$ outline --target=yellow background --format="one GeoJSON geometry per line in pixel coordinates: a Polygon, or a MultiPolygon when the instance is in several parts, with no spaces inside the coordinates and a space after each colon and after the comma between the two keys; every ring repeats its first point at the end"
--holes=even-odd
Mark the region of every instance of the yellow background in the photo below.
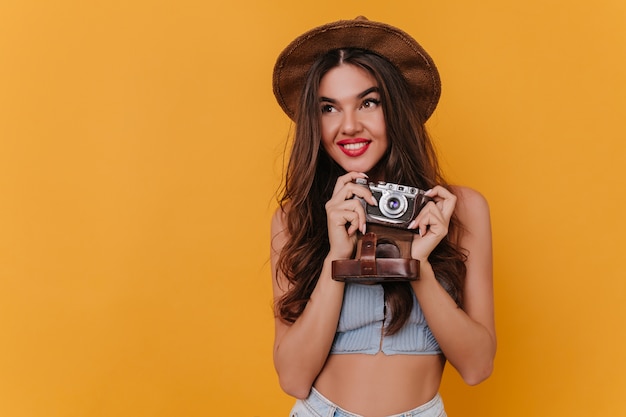
{"type": "Polygon", "coordinates": [[[624,267],[626,144],[626,3],[622,0],[430,1],[346,2],[147,0],[1,0],[0,5],[0,416],[231,416],[252,417],[286,416],[293,401],[280,391],[271,363],[272,323],[268,253],[269,221],[281,177],[282,153],[291,125],[271,96],[271,70],[277,54],[293,37],[316,25],[361,14],[402,27],[416,37],[437,61],[444,82],[441,103],[429,124],[450,180],[480,189],[490,200],[494,233],[496,307],[499,348],[494,376],[477,387],[466,387],[449,367],[442,390],[450,416],[553,416],[626,415],[626,289],[624,267]]]}

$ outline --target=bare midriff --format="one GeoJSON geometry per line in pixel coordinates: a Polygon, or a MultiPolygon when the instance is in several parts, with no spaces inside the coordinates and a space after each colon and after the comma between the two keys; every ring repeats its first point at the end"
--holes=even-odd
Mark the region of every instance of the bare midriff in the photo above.
{"type": "Polygon", "coordinates": [[[361,354],[338,354],[330,355],[314,386],[324,396],[345,410],[368,417],[379,417],[402,413],[417,407],[431,400],[438,392],[445,363],[443,355],[386,355],[381,352],[375,355],[361,354]]]}

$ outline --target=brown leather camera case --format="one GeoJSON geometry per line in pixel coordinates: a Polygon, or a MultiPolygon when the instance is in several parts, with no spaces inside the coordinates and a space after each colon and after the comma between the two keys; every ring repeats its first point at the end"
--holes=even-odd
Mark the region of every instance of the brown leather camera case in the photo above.
{"type": "Polygon", "coordinates": [[[372,225],[368,224],[369,232],[363,235],[359,234],[355,259],[332,261],[332,278],[337,281],[363,283],[376,283],[398,281],[411,281],[419,279],[419,261],[411,258],[410,252],[413,235],[411,231],[378,225],[372,225]]]}

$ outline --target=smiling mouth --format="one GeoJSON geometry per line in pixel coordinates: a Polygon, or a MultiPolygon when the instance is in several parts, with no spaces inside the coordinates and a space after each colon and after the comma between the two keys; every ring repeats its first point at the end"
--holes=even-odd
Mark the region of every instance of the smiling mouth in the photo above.
{"type": "Polygon", "coordinates": [[[350,143],[342,145],[340,146],[342,146],[347,150],[353,151],[358,150],[368,145],[368,142],[361,142],[357,143],[350,143]]]}
{"type": "Polygon", "coordinates": [[[351,139],[353,140],[346,140],[338,142],[338,144],[343,153],[351,157],[356,157],[362,155],[368,148],[371,142],[371,141],[364,139],[355,139],[357,140],[351,139]]]}

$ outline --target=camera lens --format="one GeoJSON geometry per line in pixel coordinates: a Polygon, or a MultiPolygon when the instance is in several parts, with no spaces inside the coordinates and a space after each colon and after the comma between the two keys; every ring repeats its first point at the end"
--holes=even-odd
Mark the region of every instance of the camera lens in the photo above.
{"type": "Polygon", "coordinates": [[[389,210],[393,211],[397,210],[401,203],[400,202],[396,197],[391,197],[387,202],[387,206],[389,210]]]}
{"type": "Polygon", "coordinates": [[[384,194],[380,200],[379,205],[380,210],[382,214],[389,218],[399,218],[406,212],[408,205],[407,199],[403,194],[399,193],[392,192],[384,194]]]}

